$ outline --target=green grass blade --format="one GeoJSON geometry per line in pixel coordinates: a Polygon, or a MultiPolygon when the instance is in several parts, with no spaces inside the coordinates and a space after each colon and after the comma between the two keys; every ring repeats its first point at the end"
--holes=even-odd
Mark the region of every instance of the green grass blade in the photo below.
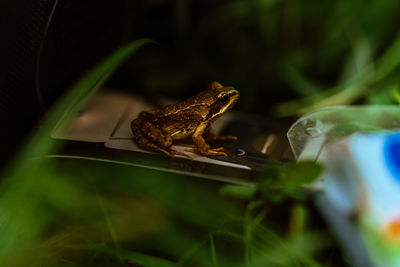
{"type": "Polygon", "coordinates": [[[47,211],[42,209],[43,196],[46,195],[46,185],[58,180],[50,176],[53,174],[51,166],[40,164],[39,158],[56,151],[57,146],[57,142],[50,138],[50,133],[61,118],[67,119],[79,105],[83,103],[86,98],[95,92],[122,63],[139,48],[152,41],[148,39],[140,39],[129,44],[116,51],[102,61],[85,75],[74,85],[70,89],[62,99],[49,111],[47,116],[44,118],[40,128],[29,140],[5,174],[0,189],[0,210],[2,211],[0,215],[0,235],[3,241],[0,245],[0,260],[10,252],[19,249],[21,250],[23,246],[29,246],[29,241],[36,239],[45,228],[50,219],[51,215],[47,211]]]}
{"type": "Polygon", "coordinates": [[[210,243],[211,257],[213,265],[214,266],[218,266],[217,261],[216,251],[214,239],[213,235],[210,231],[209,236],[210,243]]]}
{"type": "Polygon", "coordinates": [[[121,264],[123,259],[120,257],[119,256],[120,246],[118,240],[117,234],[111,218],[109,213],[106,207],[105,201],[103,200],[102,196],[101,196],[97,193],[98,204],[101,210],[109,233],[115,249],[117,252],[117,256],[121,264]]]}
{"type": "Polygon", "coordinates": [[[392,74],[397,69],[400,64],[400,34],[390,45],[374,65],[367,66],[351,79],[328,90],[299,100],[290,101],[277,105],[274,110],[278,116],[286,116],[298,114],[302,114],[324,107],[334,105],[350,104],[362,96],[366,94],[370,86],[382,80],[392,74]]]}
{"type": "Polygon", "coordinates": [[[99,253],[111,255],[121,259],[126,262],[137,264],[140,266],[149,267],[171,267],[176,265],[175,263],[165,259],[148,255],[143,253],[125,250],[117,250],[101,244],[92,244],[88,245],[80,245],[64,246],[64,248],[71,249],[87,250],[93,253],[97,252],[99,253]]]}

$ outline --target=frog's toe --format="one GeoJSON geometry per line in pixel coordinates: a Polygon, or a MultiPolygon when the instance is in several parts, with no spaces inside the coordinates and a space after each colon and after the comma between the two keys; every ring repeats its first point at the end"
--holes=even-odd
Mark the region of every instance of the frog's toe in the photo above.
{"type": "Polygon", "coordinates": [[[158,151],[159,151],[163,153],[168,156],[172,156],[170,152],[150,142],[146,142],[146,146],[158,151]]]}
{"type": "Polygon", "coordinates": [[[210,149],[207,153],[208,156],[223,156],[227,157],[228,156],[223,150],[223,148],[216,148],[218,149],[210,149]],[[220,150],[222,149],[222,151],[220,150]]]}
{"type": "Polygon", "coordinates": [[[184,149],[185,152],[198,153],[198,152],[197,148],[187,148],[189,149],[184,149]]]}

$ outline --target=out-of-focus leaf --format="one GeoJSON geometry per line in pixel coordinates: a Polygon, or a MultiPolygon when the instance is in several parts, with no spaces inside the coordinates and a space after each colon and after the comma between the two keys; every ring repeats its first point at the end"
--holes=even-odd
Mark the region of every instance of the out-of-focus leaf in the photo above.
{"type": "Polygon", "coordinates": [[[292,205],[290,212],[289,227],[288,225],[289,231],[289,236],[291,237],[295,237],[300,236],[305,233],[304,232],[305,226],[307,219],[307,215],[308,215],[306,206],[300,203],[296,203],[292,205]]]}
{"type": "Polygon", "coordinates": [[[64,189],[83,200],[80,190],[75,190],[69,182],[58,180],[52,167],[43,163],[40,158],[55,151],[58,143],[50,138],[50,132],[60,120],[67,119],[84,100],[96,91],[125,60],[139,48],[152,41],[148,39],[140,39],[121,48],[103,60],[79,80],[66,94],[47,114],[38,130],[29,140],[6,172],[1,183],[0,202],[0,235],[3,239],[0,243],[0,265],[10,252],[17,250],[22,251],[25,246],[29,246],[29,242],[37,238],[54,215],[52,210],[47,210],[48,206],[69,208],[75,206],[74,199],[68,204],[68,196],[64,195],[64,189]]]}
{"type": "Polygon", "coordinates": [[[399,86],[397,85],[392,89],[392,93],[393,97],[398,104],[400,104],[400,95],[399,86]]]}
{"type": "Polygon", "coordinates": [[[366,97],[366,103],[370,105],[391,105],[396,103],[395,97],[392,95],[393,86],[385,86],[381,88],[379,87],[375,89],[377,90],[371,90],[371,91],[366,97]]]}
{"type": "Polygon", "coordinates": [[[365,32],[360,29],[354,29],[354,28],[347,31],[352,31],[347,34],[349,42],[351,48],[351,52],[348,54],[348,58],[345,62],[344,66],[340,75],[339,81],[343,82],[349,80],[356,75],[371,63],[372,59],[372,50],[371,45],[369,41],[365,36],[365,32]]]}
{"type": "Polygon", "coordinates": [[[241,199],[251,199],[255,195],[257,188],[255,185],[226,185],[221,188],[220,193],[224,196],[229,196],[241,199]]]}
{"type": "MultiPolygon", "coordinates": [[[[322,250],[328,246],[331,241],[324,234],[315,232],[313,233],[309,233],[286,241],[278,236],[275,236],[276,241],[272,245],[263,247],[260,243],[256,248],[253,262],[251,266],[321,266],[310,257],[317,252],[322,250]]],[[[262,238],[269,237],[267,236],[272,234],[263,227],[259,227],[255,233],[262,238]]],[[[269,242],[269,239],[264,241],[269,242]]]]}
{"type": "Polygon", "coordinates": [[[262,194],[265,197],[275,202],[280,201],[286,197],[303,198],[302,190],[302,186],[309,184],[316,180],[322,172],[322,167],[318,163],[303,161],[305,162],[290,163],[286,165],[273,165],[267,168],[261,176],[258,189],[262,194]]]}
{"type": "Polygon", "coordinates": [[[137,264],[141,266],[150,267],[172,267],[177,265],[172,262],[162,258],[149,255],[142,253],[131,251],[111,248],[105,245],[97,244],[90,244],[88,245],[83,245],[67,246],[64,248],[72,249],[89,250],[87,251],[112,255],[113,256],[126,262],[126,263],[137,264]]]}
{"type": "Polygon", "coordinates": [[[286,66],[283,73],[285,80],[288,82],[291,87],[299,96],[303,97],[313,95],[318,93],[322,91],[323,88],[319,85],[312,81],[311,81],[306,77],[298,70],[291,66],[286,66]]]}
{"type": "Polygon", "coordinates": [[[286,185],[293,187],[298,187],[302,185],[311,183],[318,178],[322,170],[322,166],[314,162],[310,162],[304,161],[305,162],[292,163],[288,164],[285,168],[286,185]]]}
{"type": "Polygon", "coordinates": [[[367,89],[372,85],[378,82],[392,74],[400,64],[400,34],[391,44],[376,62],[367,66],[361,70],[351,79],[328,90],[299,100],[290,101],[280,104],[275,107],[275,111],[278,116],[285,116],[297,114],[303,114],[327,106],[347,104],[353,103],[356,100],[367,93],[367,89]]]}

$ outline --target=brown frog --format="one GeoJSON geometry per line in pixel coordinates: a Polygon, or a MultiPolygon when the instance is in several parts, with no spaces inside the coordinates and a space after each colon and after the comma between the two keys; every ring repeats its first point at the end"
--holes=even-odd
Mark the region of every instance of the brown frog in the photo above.
{"type": "Polygon", "coordinates": [[[184,101],[176,104],[169,105],[161,109],[157,109],[141,112],[138,117],[131,122],[131,128],[134,138],[138,145],[160,151],[170,156],[177,155],[181,155],[190,158],[188,155],[171,149],[174,140],[179,140],[191,137],[196,148],[184,150],[194,152],[207,156],[220,155],[227,156],[223,147],[212,149],[206,142],[203,136],[208,140],[212,141],[219,140],[236,140],[236,136],[215,136],[210,133],[209,129],[212,123],[235,105],[239,97],[239,92],[232,87],[225,87],[217,82],[212,82],[207,89],[184,101]]]}

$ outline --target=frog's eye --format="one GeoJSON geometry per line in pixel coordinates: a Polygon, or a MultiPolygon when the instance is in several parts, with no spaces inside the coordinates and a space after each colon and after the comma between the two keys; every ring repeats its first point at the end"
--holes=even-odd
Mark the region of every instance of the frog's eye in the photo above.
{"type": "Polygon", "coordinates": [[[226,103],[229,102],[229,98],[230,99],[228,94],[226,93],[222,93],[220,96],[220,100],[222,103],[226,103]]]}

